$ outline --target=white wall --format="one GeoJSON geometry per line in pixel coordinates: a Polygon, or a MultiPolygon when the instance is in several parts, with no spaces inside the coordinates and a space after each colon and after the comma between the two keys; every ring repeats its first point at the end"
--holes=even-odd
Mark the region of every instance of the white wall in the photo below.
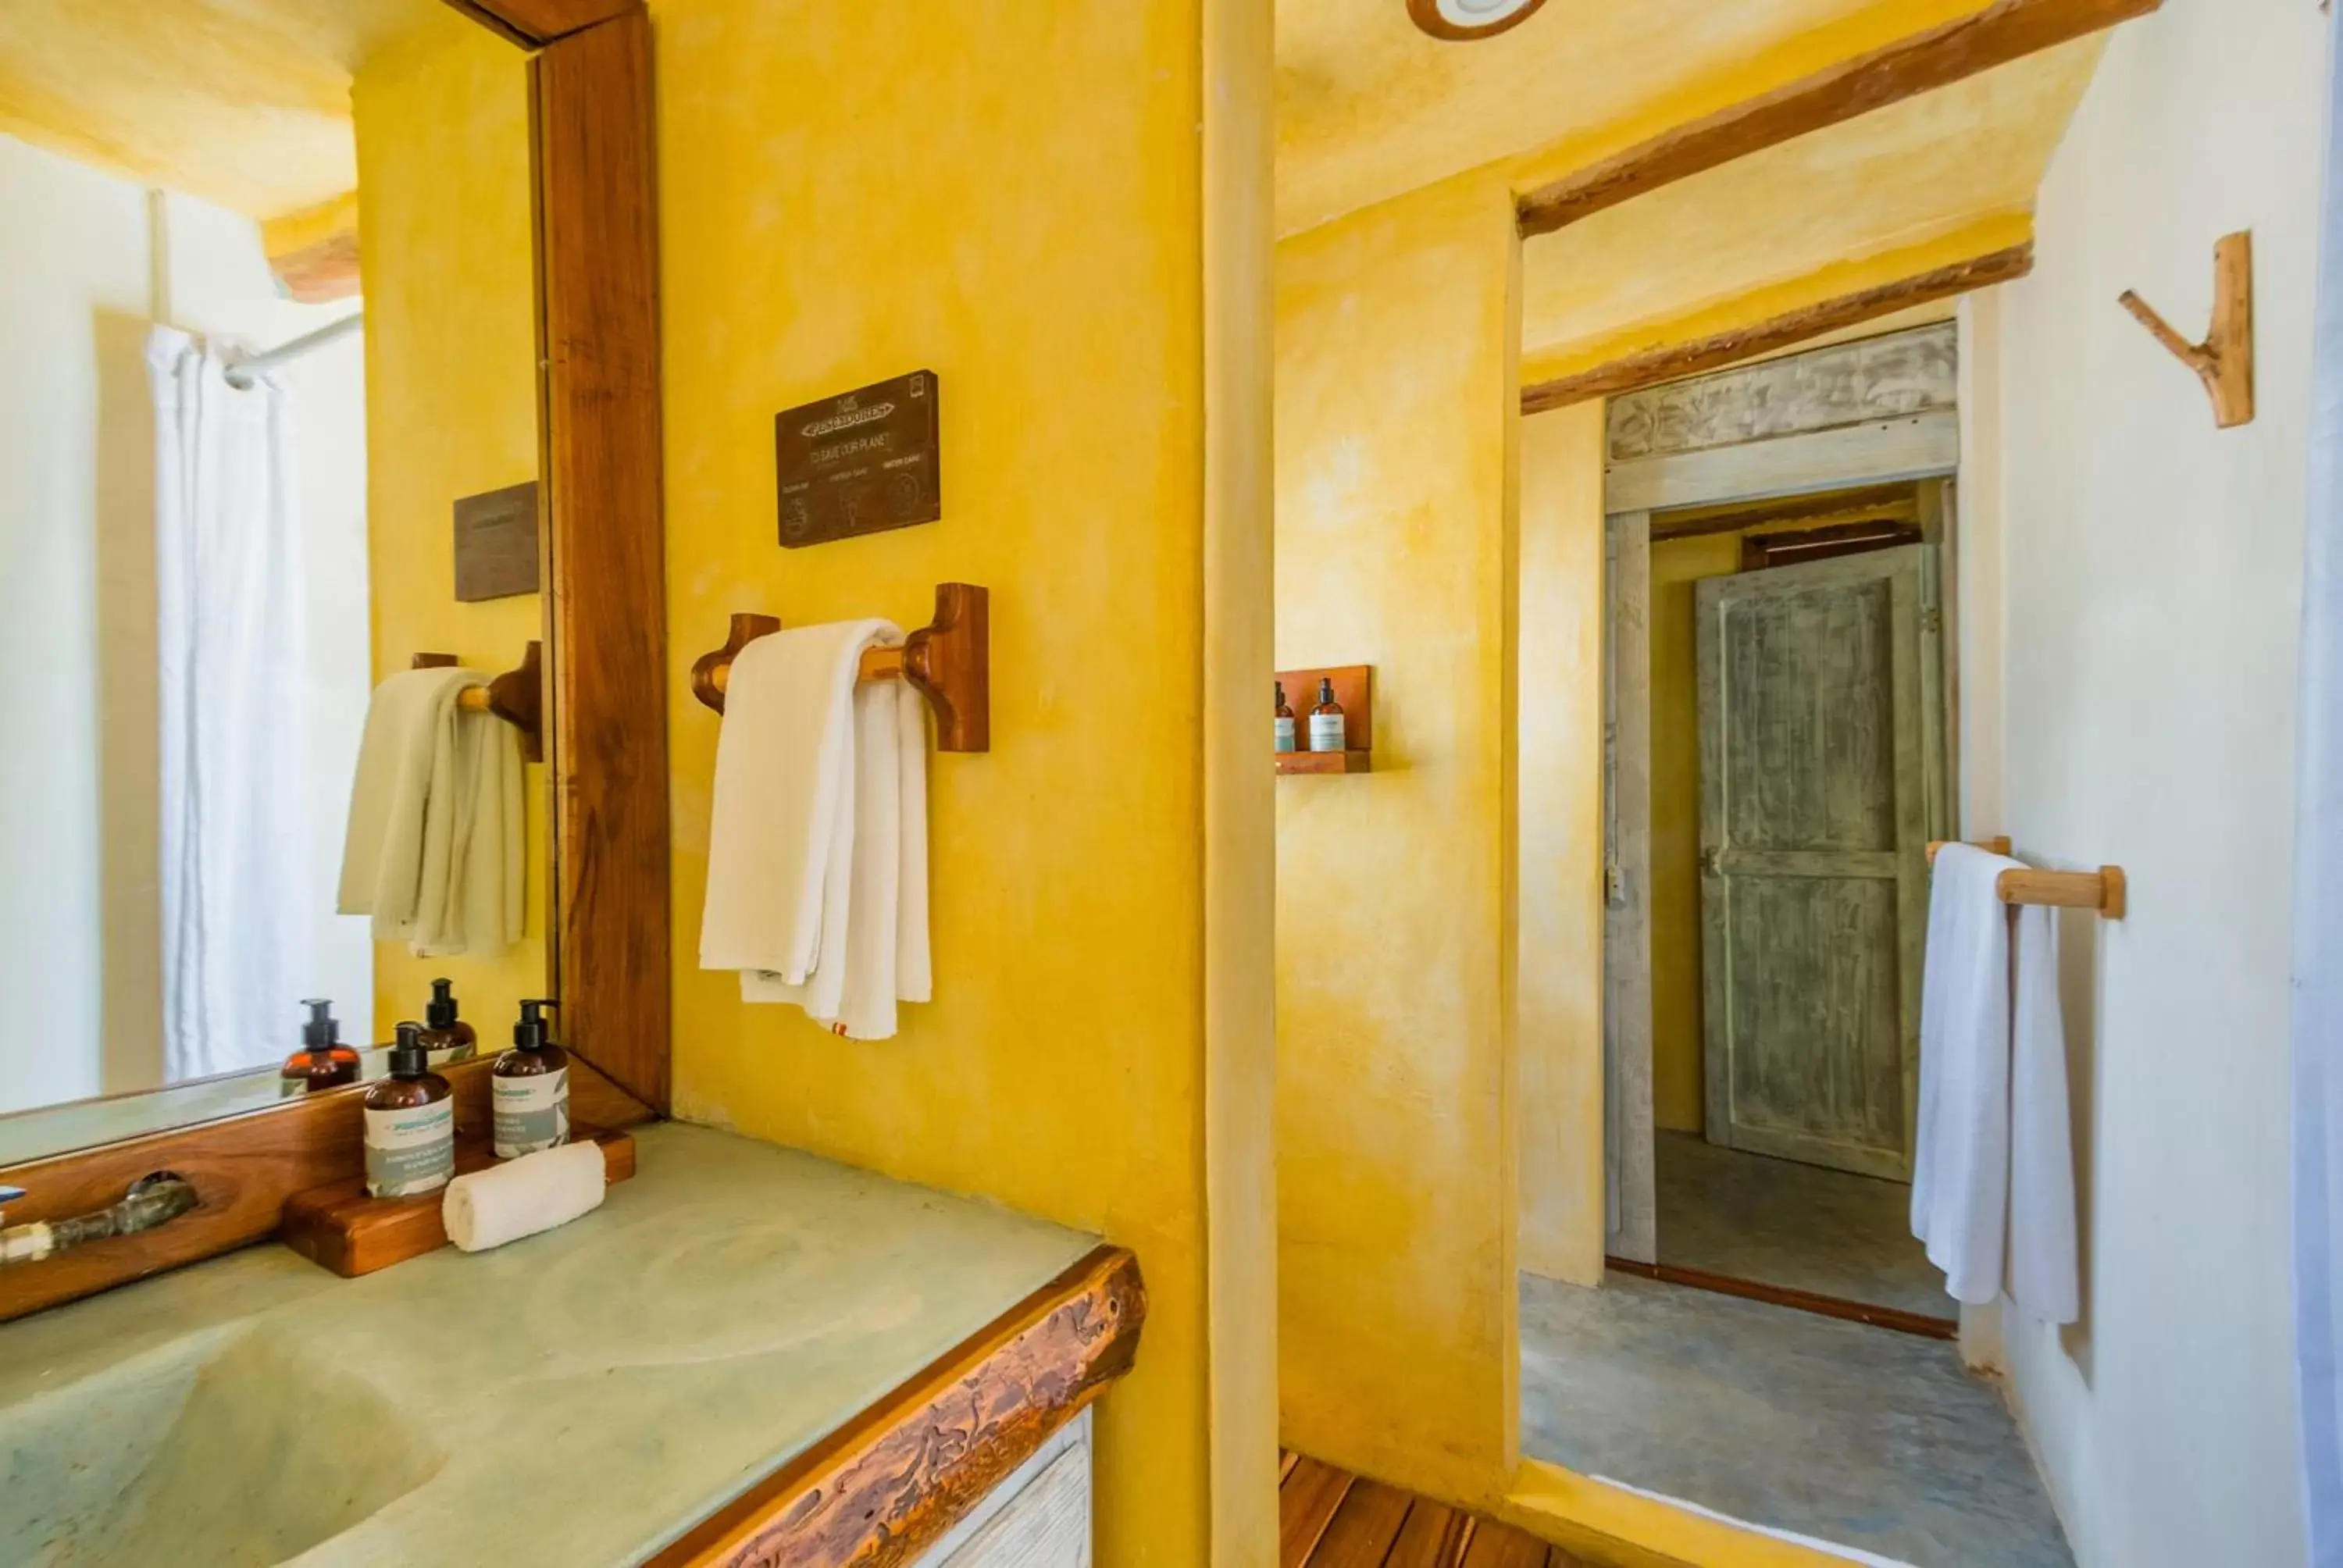
{"type": "Polygon", "coordinates": [[[1997,365],[1998,465],[2002,608],[2000,775],[1964,792],[2006,813],[1969,831],[2009,830],[2022,854],[2064,867],[2121,863],[2130,876],[2130,917],[2118,924],[2077,915],[2062,927],[2085,1252],[2085,1318],[2062,1334],[2005,1312],[2006,1352],[2015,1394],[2083,1568],[2231,1563],[2278,1568],[2303,1561],[2290,1360],[2288,1035],[2292,752],[2325,22],[2313,0],[2167,0],[2160,13],[2120,29],[2043,186],[2036,271],[1970,322],[2000,334],[1978,363],[1997,365]],[[2191,335],[2207,319],[2214,240],[2239,227],[2255,231],[2260,417],[2248,427],[2217,432],[2199,384],[2115,304],[2132,286],[2191,335]]]}
{"type": "MultiPolygon", "coordinates": [[[[266,347],[312,328],[348,307],[302,307],[277,298],[252,222],[185,196],[162,196],[3,136],[0,140],[0,990],[33,1025],[0,1046],[0,1111],[156,1084],[161,1070],[152,409],[143,354],[155,320],[266,347]]],[[[304,506],[313,527],[312,636],[332,650],[312,671],[331,691],[314,703],[309,769],[336,853],[367,681],[362,379],[356,337],[287,377],[302,403],[304,506]]],[[[320,871],[321,990],[347,999],[344,1017],[369,1016],[372,960],[362,921],[331,917],[330,877],[320,871]]],[[[297,1041],[296,999],[287,999],[287,1040],[256,1043],[263,1057],[297,1041]]]]}

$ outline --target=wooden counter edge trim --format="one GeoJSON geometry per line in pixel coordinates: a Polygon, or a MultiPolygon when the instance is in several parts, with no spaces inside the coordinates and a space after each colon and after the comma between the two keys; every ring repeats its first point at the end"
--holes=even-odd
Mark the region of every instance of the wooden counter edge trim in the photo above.
{"type": "Polygon", "coordinates": [[[649,1561],[654,1568],[898,1568],[940,1538],[1045,1441],[1132,1366],[1146,1311],[1145,1288],[1132,1253],[1103,1245],[649,1561]]]}

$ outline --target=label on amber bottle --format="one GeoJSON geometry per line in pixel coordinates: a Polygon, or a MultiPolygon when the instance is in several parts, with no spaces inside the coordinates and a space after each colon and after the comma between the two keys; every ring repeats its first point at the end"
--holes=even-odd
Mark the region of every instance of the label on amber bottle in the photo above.
{"type": "Polygon", "coordinates": [[[365,1111],[364,1143],[367,1191],[375,1197],[404,1197],[433,1191],[447,1184],[454,1172],[454,1108],[452,1097],[430,1104],[384,1110],[369,1108],[365,1111]]]}
{"type": "Polygon", "coordinates": [[[491,1077],[492,1134],[495,1156],[505,1160],[559,1146],[568,1141],[569,1127],[566,1066],[550,1073],[513,1077],[491,1077]]]}
{"type": "Polygon", "coordinates": [[[1296,751],[1296,719],[1290,715],[1274,718],[1274,749],[1277,752],[1289,753],[1296,751]]]}
{"type": "Polygon", "coordinates": [[[1346,749],[1346,727],[1343,714],[1313,714],[1309,718],[1309,747],[1312,752],[1338,752],[1346,749]]]}

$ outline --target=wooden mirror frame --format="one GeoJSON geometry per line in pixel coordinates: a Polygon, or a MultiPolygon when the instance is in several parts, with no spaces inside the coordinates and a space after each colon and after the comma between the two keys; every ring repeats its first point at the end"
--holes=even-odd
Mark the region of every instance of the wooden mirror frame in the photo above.
{"type": "MultiPolygon", "coordinates": [[[[657,228],[649,26],[642,0],[446,0],[530,54],[529,73],[538,377],[539,482],[552,864],[548,990],[563,1001],[561,1037],[580,1063],[570,1075],[577,1120],[613,1127],[664,1113],[669,1101],[671,986],[657,228]]],[[[360,1174],[362,1111],[355,1088],[0,1169],[0,1182],[27,1191],[5,1211],[10,1225],[106,1209],[145,1173],[171,1169],[198,1188],[199,1207],[142,1234],[89,1242],[39,1261],[0,1266],[0,1322],[265,1239],[277,1231],[288,1196],[360,1174]]],[[[486,1059],[454,1069],[460,1127],[485,1114],[486,1059]]]]}

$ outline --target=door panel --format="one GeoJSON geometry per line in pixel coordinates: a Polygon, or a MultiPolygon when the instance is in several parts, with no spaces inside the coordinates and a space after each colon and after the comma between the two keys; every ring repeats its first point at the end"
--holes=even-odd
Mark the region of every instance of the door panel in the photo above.
{"type": "Polygon", "coordinates": [[[1698,585],[1706,1136],[1718,1144],[1880,1176],[1908,1180],[1916,1073],[1919,977],[1926,906],[1926,849],[1943,750],[1926,738],[1939,696],[1935,667],[1935,546],[1920,545],[1704,581],[1698,585]]]}

